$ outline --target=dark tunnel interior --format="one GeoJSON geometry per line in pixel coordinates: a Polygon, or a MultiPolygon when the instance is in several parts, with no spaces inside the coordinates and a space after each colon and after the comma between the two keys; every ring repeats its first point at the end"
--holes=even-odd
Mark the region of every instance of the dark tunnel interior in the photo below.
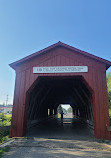
{"type": "Polygon", "coordinates": [[[28,116],[28,128],[39,122],[43,121],[50,117],[55,116],[56,118],[57,114],[57,109],[60,104],[70,104],[71,108],[72,106],[73,117],[75,117],[93,126],[93,113],[92,98],[92,94],[88,88],[87,87],[82,76],[77,76],[75,77],[39,77],[35,83],[30,93],[29,99],[28,116]]]}

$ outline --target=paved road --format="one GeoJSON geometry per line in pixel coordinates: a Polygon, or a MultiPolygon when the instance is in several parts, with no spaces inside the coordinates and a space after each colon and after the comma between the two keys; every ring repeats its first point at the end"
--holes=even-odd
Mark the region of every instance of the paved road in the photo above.
{"type": "Polygon", "coordinates": [[[27,134],[28,138],[20,139],[15,139],[15,141],[14,142],[10,144],[10,151],[3,156],[3,158],[63,158],[61,157],[68,158],[96,158],[94,157],[101,158],[111,158],[111,146],[105,144],[98,141],[91,135],[90,134],[88,130],[84,124],[79,124],[81,123],[74,119],[72,123],[71,119],[64,119],[63,125],[60,121],[54,120],[56,121],[49,121],[39,126],[34,127],[30,130],[29,130],[27,134]],[[34,138],[30,137],[34,136],[34,138]]]}

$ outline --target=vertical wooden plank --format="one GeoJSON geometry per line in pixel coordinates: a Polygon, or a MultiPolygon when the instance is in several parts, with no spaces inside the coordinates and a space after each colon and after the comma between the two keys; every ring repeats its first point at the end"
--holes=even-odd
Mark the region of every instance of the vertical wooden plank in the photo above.
{"type": "Polygon", "coordinates": [[[25,118],[23,119],[23,135],[25,134],[26,131],[26,128],[27,128],[27,112],[28,112],[28,106],[29,104],[28,103],[29,103],[29,99],[27,94],[28,89],[30,88],[29,85],[30,85],[30,78],[29,77],[30,76],[30,69],[28,69],[25,71],[25,90],[24,90],[24,99],[23,102],[25,107],[24,107],[24,111],[23,111],[23,118],[25,118]],[[26,98],[27,97],[27,98],[26,98]],[[26,99],[27,99],[27,100],[26,99]]]}
{"type": "Polygon", "coordinates": [[[33,67],[31,67],[30,70],[30,77],[29,75],[30,82],[30,86],[29,86],[30,88],[33,83],[34,83],[35,79],[33,71],[33,67]]]}
{"type": "Polygon", "coordinates": [[[12,114],[11,124],[13,128],[10,129],[10,137],[12,137],[17,134],[15,134],[15,130],[14,127],[15,129],[16,120],[15,115],[16,117],[16,100],[17,94],[16,96],[17,89],[17,85],[18,79],[17,81],[18,77],[16,73],[15,82],[14,95],[13,105],[12,114]],[[14,120],[14,118],[15,118],[15,119],[14,120]]]}
{"type": "Polygon", "coordinates": [[[108,100],[107,85],[106,76],[106,72],[103,72],[102,75],[102,86],[103,94],[103,98],[104,110],[103,108],[104,112],[103,114],[104,114],[105,129],[104,130],[105,135],[105,139],[110,139],[111,141],[111,135],[109,131],[107,130],[107,126],[110,126],[109,115],[109,111],[108,100]]]}
{"type": "Polygon", "coordinates": [[[100,137],[104,139],[105,138],[105,134],[104,136],[105,132],[104,134],[105,129],[105,125],[104,114],[104,110],[103,99],[103,95],[102,91],[103,93],[102,84],[102,76],[100,70],[98,73],[98,77],[99,91],[98,95],[99,105],[100,105],[99,108],[100,120],[99,124],[100,132],[100,137]]]}
{"type": "Polygon", "coordinates": [[[96,136],[97,126],[97,120],[96,115],[97,117],[96,106],[95,98],[96,92],[96,84],[95,86],[96,81],[95,70],[96,69],[92,68],[92,78],[93,76],[92,82],[93,80],[92,85],[93,90],[92,97],[93,109],[93,113],[94,127],[94,133],[96,136]]]}
{"type": "Polygon", "coordinates": [[[12,128],[11,135],[12,137],[17,136],[17,125],[18,121],[17,123],[18,117],[18,107],[19,95],[20,85],[21,73],[16,73],[16,79],[15,83],[16,81],[15,85],[14,100],[13,106],[12,121],[12,128]]]}
{"type": "Polygon", "coordinates": [[[25,72],[24,70],[21,74],[20,87],[19,94],[18,109],[17,124],[18,122],[17,127],[17,136],[21,137],[22,135],[23,137],[23,119],[24,121],[23,112],[25,107],[24,104],[23,100],[24,102],[25,88],[25,72]]]}
{"type": "Polygon", "coordinates": [[[99,107],[100,107],[98,98],[99,96],[98,97],[99,91],[98,78],[97,72],[95,72],[95,93],[94,91],[95,97],[94,95],[95,101],[95,107],[96,111],[95,118],[95,124],[96,122],[95,127],[95,134],[96,138],[100,138],[100,127],[99,122],[100,124],[100,118],[99,107]]]}

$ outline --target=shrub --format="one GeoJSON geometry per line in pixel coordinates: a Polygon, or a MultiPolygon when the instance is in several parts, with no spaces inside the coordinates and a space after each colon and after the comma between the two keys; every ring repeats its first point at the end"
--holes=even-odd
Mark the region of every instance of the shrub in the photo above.
{"type": "Polygon", "coordinates": [[[0,158],[1,158],[4,152],[8,152],[10,148],[8,147],[3,147],[5,148],[0,148],[0,158]]]}

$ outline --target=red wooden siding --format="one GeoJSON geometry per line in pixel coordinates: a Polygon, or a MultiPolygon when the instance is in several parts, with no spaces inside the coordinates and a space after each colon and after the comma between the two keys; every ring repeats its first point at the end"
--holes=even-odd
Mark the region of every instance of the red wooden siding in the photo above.
{"type": "Polygon", "coordinates": [[[26,98],[26,93],[31,86],[37,78],[39,76],[71,76],[82,75],[90,87],[92,88],[93,92],[93,102],[94,122],[95,136],[98,138],[107,139],[111,139],[110,134],[107,129],[106,125],[109,125],[108,101],[107,91],[106,80],[106,67],[105,63],[100,62],[94,59],[89,57],[65,48],[63,47],[57,47],[59,48],[52,49],[47,52],[43,54],[38,55],[38,56],[27,61],[16,67],[16,81],[15,85],[14,104],[13,108],[12,125],[12,129],[10,135],[11,137],[16,136],[23,136],[24,132],[24,125],[26,128],[26,111],[27,107],[26,98]],[[58,74],[60,73],[52,74],[33,74],[33,67],[35,67],[36,66],[88,66],[88,73],[64,73],[58,74]]]}

